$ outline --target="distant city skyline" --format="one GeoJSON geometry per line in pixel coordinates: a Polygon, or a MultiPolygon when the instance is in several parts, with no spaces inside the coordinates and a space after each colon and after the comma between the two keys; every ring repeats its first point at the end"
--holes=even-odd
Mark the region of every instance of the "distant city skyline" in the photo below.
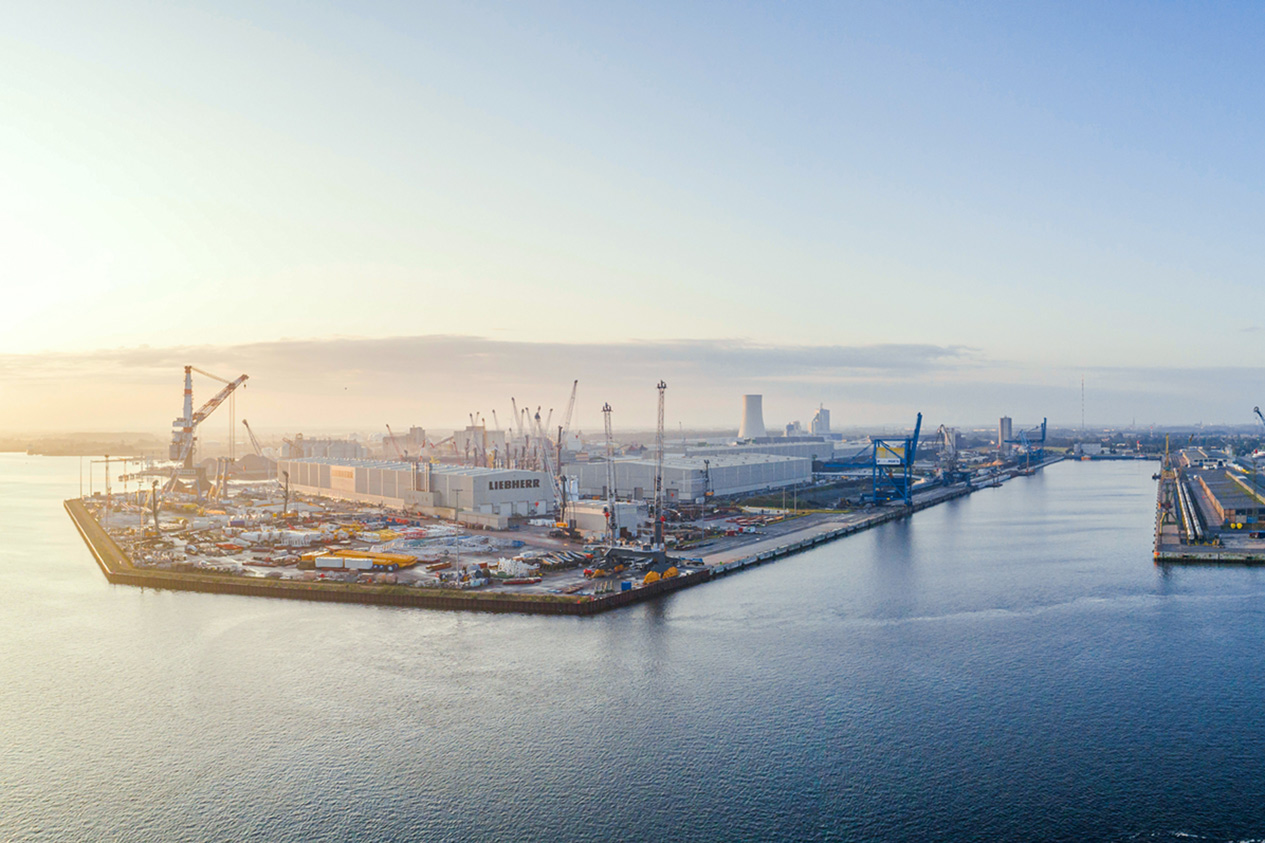
{"type": "Polygon", "coordinates": [[[550,5],[47,2],[9,8],[0,41],[0,430],[166,429],[179,404],[166,398],[184,363],[249,372],[261,426],[337,428],[393,419],[440,427],[522,395],[563,405],[571,379],[581,378],[580,420],[596,429],[596,407],[611,400],[621,427],[649,423],[656,380],[669,380],[669,415],[690,425],[738,424],[742,392],[763,392],[767,422],[802,421],[823,401],[837,426],[902,423],[921,409],[931,422],[984,424],[999,416],[1079,424],[1081,377],[1086,378],[1089,423],[1250,423],[1262,389],[1260,267],[1265,264],[1265,93],[1257,84],[1265,11],[1259,4],[654,4],[550,5]]]}

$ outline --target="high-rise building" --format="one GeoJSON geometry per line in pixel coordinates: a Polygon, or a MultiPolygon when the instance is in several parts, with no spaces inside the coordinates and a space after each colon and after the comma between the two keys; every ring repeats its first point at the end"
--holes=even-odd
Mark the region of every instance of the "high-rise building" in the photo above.
{"type": "Polygon", "coordinates": [[[830,433],[830,411],[819,406],[819,409],[813,417],[810,426],[810,433],[814,435],[825,435],[830,433]]]}
{"type": "Polygon", "coordinates": [[[746,439],[763,438],[767,435],[763,421],[762,408],[762,395],[758,394],[743,395],[743,414],[738,435],[738,439],[746,439]]]}
{"type": "Polygon", "coordinates": [[[1007,455],[1010,451],[1011,447],[1007,442],[1013,438],[1012,427],[1012,418],[1004,416],[999,419],[998,434],[998,451],[999,455],[1007,455]]]}

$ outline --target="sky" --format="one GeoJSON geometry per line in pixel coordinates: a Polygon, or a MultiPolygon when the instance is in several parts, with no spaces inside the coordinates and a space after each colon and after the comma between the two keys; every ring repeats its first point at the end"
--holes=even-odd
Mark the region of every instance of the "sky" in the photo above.
{"type": "Polygon", "coordinates": [[[764,393],[767,422],[807,421],[823,402],[839,425],[909,425],[919,410],[933,423],[1081,422],[1081,378],[1092,424],[1251,422],[1262,379],[1265,149],[1265,8],[1257,4],[721,3],[39,3],[7,9],[0,58],[0,430],[165,429],[179,409],[182,365],[252,378],[242,400],[264,429],[449,425],[518,402],[563,407],[573,379],[581,379],[579,422],[597,428],[601,402],[613,403],[617,427],[652,424],[657,380],[670,381],[669,417],[687,425],[737,425],[743,392],[764,393]]]}

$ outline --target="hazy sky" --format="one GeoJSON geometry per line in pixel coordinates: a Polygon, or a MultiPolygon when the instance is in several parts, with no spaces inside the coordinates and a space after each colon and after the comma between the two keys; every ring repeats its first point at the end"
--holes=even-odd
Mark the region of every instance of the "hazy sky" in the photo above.
{"type": "Polygon", "coordinates": [[[1252,404],[1263,403],[1261,266],[1265,266],[1265,8],[1257,4],[780,4],[38,3],[6,8],[0,50],[0,428],[123,426],[163,430],[179,408],[180,364],[249,371],[261,425],[454,424],[471,410],[508,407],[509,393],[561,406],[575,376],[593,404],[624,402],[629,425],[653,419],[653,382],[675,377],[674,404],[685,423],[736,423],[741,392],[766,392],[767,421],[806,420],[819,399],[844,423],[896,422],[934,411],[936,422],[982,422],[1004,413],[1079,422],[1081,375],[1090,383],[1089,417],[1101,422],[1249,421],[1252,404]],[[104,402],[81,424],[76,402],[91,394],[104,402]]]}

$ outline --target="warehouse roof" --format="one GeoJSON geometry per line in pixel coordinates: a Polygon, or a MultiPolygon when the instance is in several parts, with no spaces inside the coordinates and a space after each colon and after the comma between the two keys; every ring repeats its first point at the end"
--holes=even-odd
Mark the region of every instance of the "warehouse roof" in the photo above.
{"type": "Polygon", "coordinates": [[[1264,505],[1244,489],[1225,469],[1209,469],[1198,471],[1190,471],[1191,475],[1201,478],[1222,507],[1227,510],[1242,511],[1261,509],[1264,505]]]}
{"type": "MultiPolygon", "coordinates": [[[[664,468],[702,471],[706,469],[714,469],[739,466],[799,463],[810,463],[808,457],[796,457],[766,454],[744,453],[707,456],[698,456],[664,455],[664,468]]],[[[617,458],[613,461],[618,465],[633,465],[654,467],[656,463],[655,458],[617,458]]],[[[587,465],[604,464],[604,460],[596,459],[587,461],[587,465]]],[[[574,465],[570,463],[564,466],[564,471],[574,465]]]]}

